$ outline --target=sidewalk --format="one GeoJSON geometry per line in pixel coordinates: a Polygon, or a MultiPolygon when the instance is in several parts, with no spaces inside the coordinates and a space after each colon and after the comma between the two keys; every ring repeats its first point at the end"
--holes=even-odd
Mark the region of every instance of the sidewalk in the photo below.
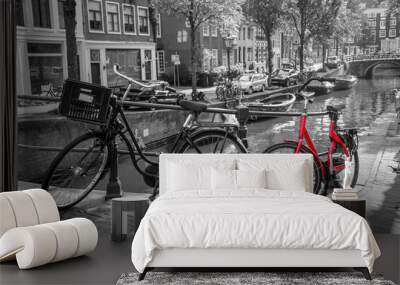
{"type": "Polygon", "coordinates": [[[400,127],[394,113],[389,111],[381,115],[372,125],[367,134],[361,135],[360,140],[359,154],[360,162],[360,174],[357,185],[361,190],[361,197],[367,200],[367,212],[368,220],[374,232],[379,232],[395,234],[400,234],[400,174],[395,173],[390,166],[399,167],[400,155],[400,127]]]}

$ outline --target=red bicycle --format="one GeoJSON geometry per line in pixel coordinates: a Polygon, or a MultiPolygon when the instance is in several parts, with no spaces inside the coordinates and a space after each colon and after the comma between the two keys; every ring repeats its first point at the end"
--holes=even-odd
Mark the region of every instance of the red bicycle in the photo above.
{"type": "Polygon", "coordinates": [[[304,99],[304,110],[300,118],[300,123],[297,142],[289,140],[271,146],[264,151],[264,153],[311,153],[314,158],[314,193],[324,195],[328,194],[328,190],[334,187],[340,187],[343,177],[346,159],[350,159],[351,165],[351,186],[354,187],[357,181],[359,169],[358,146],[358,137],[356,129],[338,129],[337,122],[339,117],[339,113],[338,109],[332,106],[328,106],[326,112],[310,114],[307,111],[308,104],[313,102],[313,92],[305,92],[303,91],[310,82],[314,80],[321,81],[327,81],[334,82],[334,79],[326,78],[310,78],[299,90],[297,95],[304,99]],[[307,129],[307,118],[311,115],[325,115],[329,115],[330,120],[329,131],[330,144],[328,150],[319,154],[307,129]],[[325,187],[320,187],[323,182],[325,187]],[[325,159],[322,157],[328,157],[325,159]]]}

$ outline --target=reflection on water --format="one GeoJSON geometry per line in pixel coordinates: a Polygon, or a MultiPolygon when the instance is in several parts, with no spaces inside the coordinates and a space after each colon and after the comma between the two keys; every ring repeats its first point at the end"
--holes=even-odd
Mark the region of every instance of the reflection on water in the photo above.
{"type": "MultiPolygon", "coordinates": [[[[376,77],[373,79],[361,79],[355,87],[349,90],[340,91],[336,91],[324,96],[317,97],[313,104],[309,105],[309,112],[325,111],[328,104],[342,108],[341,115],[338,122],[339,126],[347,128],[356,127],[360,129],[361,136],[372,122],[381,114],[389,108],[393,108],[393,97],[391,93],[393,89],[400,86],[400,77],[376,77]]],[[[282,118],[268,119],[249,124],[249,147],[251,152],[260,152],[266,149],[270,145],[281,142],[286,139],[296,140],[297,136],[299,117],[280,117],[282,118]]],[[[328,143],[329,120],[328,116],[319,116],[317,117],[309,117],[307,127],[310,134],[319,149],[328,148],[328,143]]],[[[303,102],[299,101],[294,106],[293,111],[301,112],[303,108],[303,102]]]]}

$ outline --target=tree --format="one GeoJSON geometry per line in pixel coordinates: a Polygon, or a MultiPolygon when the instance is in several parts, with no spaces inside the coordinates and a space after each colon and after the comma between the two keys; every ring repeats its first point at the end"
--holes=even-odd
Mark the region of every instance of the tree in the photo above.
{"type": "Polygon", "coordinates": [[[281,21],[285,14],[282,0],[248,0],[245,6],[244,12],[248,16],[261,28],[264,34],[267,41],[268,56],[266,64],[266,68],[271,72],[273,71],[273,56],[274,56],[272,44],[272,38],[273,34],[280,25],[281,21]]]}
{"type": "Polygon", "coordinates": [[[392,13],[400,13],[400,1],[398,0],[389,0],[388,3],[389,1],[388,5],[389,3],[388,7],[389,5],[389,11],[392,13]]]}
{"type": "Polygon", "coordinates": [[[148,0],[149,13],[149,17],[150,25],[152,30],[153,40],[156,44],[157,40],[157,11],[154,0],[148,0]]]}
{"type": "Polygon", "coordinates": [[[75,11],[76,4],[76,0],[62,0],[63,5],[64,19],[66,38],[67,55],[68,77],[71,79],[79,79],[79,71],[77,49],[77,44],[75,31],[76,29],[76,9],[75,11]]]}
{"type": "Polygon", "coordinates": [[[198,45],[197,33],[202,24],[205,24],[210,21],[219,25],[220,29],[226,30],[227,33],[233,32],[237,29],[241,19],[242,12],[241,5],[245,0],[154,0],[156,5],[159,10],[175,16],[184,18],[189,24],[190,28],[190,37],[192,84],[192,89],[194,93],[196,92],[197,78],[197,67],[198,45]]]}
{"type": "Polygon", "coordinates": [[[367,39],[367,37],[371,34],[363,32],[369,32],[368,22],[366,18],[362,17],[362,13],[360,13],[360,0],[353,0],[343,3],[339,10],[337,20],[334,26],[335,30],[334,35],[333,35],[337,42],[337,56],[340,40],[344,46],[345,39],[354,38],[357,43],[365,42],[362,44],[371,44],[370,40],[373,38],[367,39]]]}
{"type": "Polygon", "coordinates": [[[318,4],[319,8],[319,12],[313,14],[313,17],[310,22],[310,33],[316,41],[322,45],[322,55],[323,59],[322,62],[325,69],[327,48],[328,44],[328,40],[334,35],[335,29],[337,22],[338,13],[341,6],[341,0],[320,0],[318,4]]]}
{"type": "Polygon", "coordinates": [[[360,31],[358,34],[357,40],[357,44],[360,48],[360,49],[364,50],[369,46],[375,44],[375,38],[372,36],[370,27],[367,21],[362,21],[361,24],[360,31]]]}
{"type": "Polygon", "coordinates": [[[304,47],[306,43],[310,37],[310,28],[312,24],[312,19],[314,18],[314,14],[318,13],[316,2],[316,0],[288,0],[285,3],[285,8],[284,8],[287,12],[287,16],[294,26],[299,38],[299,52],[300,70],[302,71],[304,68],[304,47]]]}

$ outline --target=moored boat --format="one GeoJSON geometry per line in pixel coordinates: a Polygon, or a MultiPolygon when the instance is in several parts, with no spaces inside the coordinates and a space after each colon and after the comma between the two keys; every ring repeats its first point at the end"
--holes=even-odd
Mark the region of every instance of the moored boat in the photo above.
{"type": "Polygon", "coordinates": [[[333,90],[343,90],[350,89],[358,82],[358,78],[356,76],[350,75],[340,75],[332,77],[336,79],[333,90]]]}
{"type": "MultiPolygon", "coordinates": [[[[285,112],[290,110],[296,100],[296,96],[291,93],[277,93],[279,94],[274,94],[266,98],[252,102],[246,103],[250,111],[255,111],[276,112],[285,112]]],[[[270,116],[250,115],[250,120],[256,120],[261,117],[273,117],[275,116],[270,116]]]]}
{"type": "Polygon", "coordinates": [[[314,80],[306,87],[305,91],[310,92],[314,92],[316,96],[324,95],[328,94],[333,91],[334,86],[335,85],[331,83],[326,81],[322,81],[322,82],[314,80]]]}

